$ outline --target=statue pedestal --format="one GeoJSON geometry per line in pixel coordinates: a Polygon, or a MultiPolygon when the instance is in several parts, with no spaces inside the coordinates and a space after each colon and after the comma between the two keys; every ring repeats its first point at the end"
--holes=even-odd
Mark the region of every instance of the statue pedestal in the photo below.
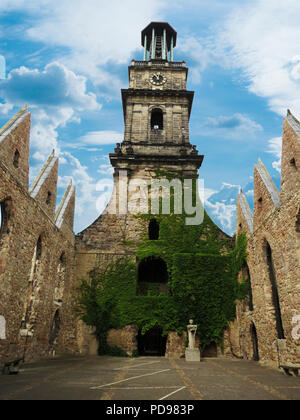
{"type": "Polygon", "coordinates": [[[200,362],[201,358],[200,357],[200,350],[198,349],[191,349],[187,348],[185,352],[185,358],[187,362],[200,362]]]}

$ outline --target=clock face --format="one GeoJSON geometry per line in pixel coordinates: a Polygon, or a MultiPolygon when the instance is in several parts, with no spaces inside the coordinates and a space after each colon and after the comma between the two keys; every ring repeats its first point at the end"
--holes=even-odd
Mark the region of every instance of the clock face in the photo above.
{"type": "Polygon", "coordinates": [[[156,74],[152,74],[150,78],[150,82],[154,85],[161,85],[165,84],[167,80],[165,76],[160,73],[154,73],[156,74]]]}

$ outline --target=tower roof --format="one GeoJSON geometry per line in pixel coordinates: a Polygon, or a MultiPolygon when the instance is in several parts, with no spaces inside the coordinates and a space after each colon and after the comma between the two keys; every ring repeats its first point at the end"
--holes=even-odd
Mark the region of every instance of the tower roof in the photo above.
{"type": "Polygon", "coordinates": [[[153,29],[155,30],[155,34],[161,36],[163,35],[163,31],[166,29],[168,50],[170,50],[171,46],[171,40],[173,37],[173,47],[177,46],[176,45],[177,37],[177,32],[173,29],[169,23],[165,22],[151,22],[142,32],[141,36],[142,40],[142,46],[145,47],[145,36],[147,36],[147,48],[149,51],[150,47],[150,41],[152,38],[152,33],[153,29]]]}

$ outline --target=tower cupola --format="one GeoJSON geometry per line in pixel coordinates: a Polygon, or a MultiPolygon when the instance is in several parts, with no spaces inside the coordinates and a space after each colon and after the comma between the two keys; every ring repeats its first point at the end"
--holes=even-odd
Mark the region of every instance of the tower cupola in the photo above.
{"type": "Polygon", "coordinates": [[[168,23],[162,22],[151,22],[142,32],[142,45],[144,48],[144,61],[153,60],[159,60],[174,61],[174,53],[173,51],[176,45],[177,37],[177,33],[168,23]]]}

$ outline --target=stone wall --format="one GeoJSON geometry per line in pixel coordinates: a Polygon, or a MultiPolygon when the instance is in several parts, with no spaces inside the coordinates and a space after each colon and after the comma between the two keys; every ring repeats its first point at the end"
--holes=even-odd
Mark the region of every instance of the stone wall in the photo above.
{"type": "Polygon", "coordinates": [[[137,349],[137,345],[138,345],[137,341],[138,329],[135,325],[127,325],[124,329],[120,330],[113,329],[108,332],[107,342],[108,346],[112,347],[116,347],[126,352],[130,357],[137,349]]]}
{"type": "Polygon", "coordinates": [[[284,121],[282,163],[282,184],[280,194],[277,190],[261,162],[255,168],[255,177],[254,212],[253,219],[244,195],[240,194],[238,201],[237,216],[237,233],[246,232],[248,239],[248,269],[250,275],[253,299],[253,309],[249,303],[239,303],[237,311],[237,322],[231,328],[233,338],[233,346],[239,355],[251,360],[255,355],[256,342],[258,349],[259,357],[262,362],[274,364],[297,363],[300,359],[300,340],[293,337],[293,318],[300,315],[300,285],[299,278],[300,268],[299,233],[297,233],[297,223],[299,219],[300,203],[300,123],[289,113],[284,121]]]}
{"type": "Polygon", "coordinates": [[[77,351],[76,336],[76,321],[72,310],[75,262],[73,226],[68,218],[64,219],[64,214],[74,213],[75,190],[71,190],[70,200],[63,199],[62,225],[59,229],[56,223],[57,215],[55,211],[58,159],[52,154],[28,192],[30,114],[23,109],[11,122],[0,131],[0,200],[2,211],[0,239],[0,315],[6,319],[6,340],[0,339],[0,364],[7,360],[25,356],[26,360],[36,359],[56,353],[72,353],[77,351]],[[15,150],[19,151],[18,162],[14,164],[15,150]]]}

